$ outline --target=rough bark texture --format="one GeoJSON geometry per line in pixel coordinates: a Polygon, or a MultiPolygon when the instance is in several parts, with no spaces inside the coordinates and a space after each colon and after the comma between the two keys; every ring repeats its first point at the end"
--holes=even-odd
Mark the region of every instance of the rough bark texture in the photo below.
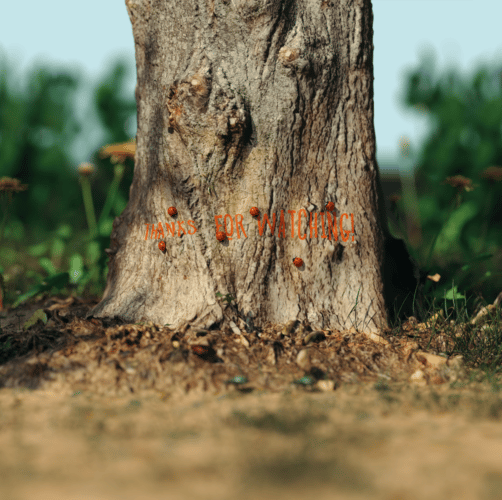
{"type": "Polygon", "coordinates": [[[126,0],[136,42],[138,126],[134,179],[127,208],[114,224],[107,287],[102,301],[92,313],[96,316],[120,316],[131,321],[145,319],[177,327],[186,322],[205,328],[241,317],[254,326],[305,318],[315,327],[375,331],[387,322],[382,276],[384,238],[379,200],[373,115],[373,21],[371,0],[182,0],[126,0]],[[217,221],[226,224],[227,239],[221,243],[215,238],[217,221]],[[235,306],[227,309],[216,293],[235,296],[235,306]],[[260,233],[265,214],[276,222],[273,234],[268,223],[260,233]],[[336,215],[338,240],[328,227],[336,215]],[[248,210],[256,205],[261,213],[254,219],[248,210]],[[179,211],[174,219],[166,213],[172,205],[179,211]],[[330,200],[336,209],[327,216],[325,206],[330,200]],[[297,256],[305,263],[298,269],[292,262],[297,256]],[[317,235],[309,228],[317,216],[317,235]],[[165,241],[166,253],[159,251],[158,241],[165,241]],[[152,223],[157,230],[160,222],[163,232],[152,233],[152,223]],[[174,223],[175,236],[166,232],[174,223]]]}

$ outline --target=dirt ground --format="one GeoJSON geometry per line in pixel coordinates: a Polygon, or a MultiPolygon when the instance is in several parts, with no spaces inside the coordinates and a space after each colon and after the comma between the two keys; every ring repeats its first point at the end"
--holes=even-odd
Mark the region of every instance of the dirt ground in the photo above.
{"type": "Polygon", "coordinates": [[[355,332],[313,331],[308,324],[270,325],[259,331],[247,331],[244,324],[228,330],[192,330],[188,324],[177,331],[152,323],[129,325],[116,318],[101,320],[86,316],[95,301],[73,298],[53,297],[7,313],[0,325],[0,500],[251,499],[451,499],[502,499],[502,396],[492,385],[474,381],[460,359],[439,357],[447,340],[438,335],[431,341],[427,330],[409,321],[398,338],[386,332],[372,338],[355,332]],[[38,309],[43,313],[39,322],[26,323],[38,309]]]}

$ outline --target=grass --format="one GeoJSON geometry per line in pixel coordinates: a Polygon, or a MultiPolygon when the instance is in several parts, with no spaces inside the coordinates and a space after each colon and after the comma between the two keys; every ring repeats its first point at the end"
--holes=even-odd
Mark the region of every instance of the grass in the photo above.
{"type": "Polygon", "coordinates": [[[421,349],[450,357],[461,355],[466,367],[473,369],[472,375],[476,380],[483,379],[495,385],[499,384],[502,358],[502,313],[500,307],[481,302],[469,313],[467,300],[444,300],[440,302],[436,300],[425,297],[426,304],[424,314],[425,320],[421,322],[413,316],[404,321],[397,319],[391,327],[391,336],[398,337],[407,336],[412,341],[417,341],[421,349]]]}

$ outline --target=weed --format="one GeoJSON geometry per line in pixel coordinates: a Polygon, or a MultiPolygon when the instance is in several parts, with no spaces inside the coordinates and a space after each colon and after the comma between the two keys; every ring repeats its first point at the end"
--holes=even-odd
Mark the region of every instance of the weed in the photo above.
{"type": "Polygon", "coordinates": [[[223,301],[227,303],[227,305],[231,305],[232,303],[235,299],[231,294],[222,295],[220,292],[217,292],[216,295],[217,297],[222,299],[223,301]]]}

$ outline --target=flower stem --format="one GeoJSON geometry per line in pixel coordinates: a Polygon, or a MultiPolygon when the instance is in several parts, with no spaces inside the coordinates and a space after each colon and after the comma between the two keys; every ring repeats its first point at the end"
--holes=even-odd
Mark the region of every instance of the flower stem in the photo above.
{"type": "Polygon", "coordinates": [[[101,227],[102,222],[108,217],[111,210],[114,205],[120,183],[123,177],[125,168],[123,164],[116,164],[114,168],[114,177],[107,194],[107,197],[98,222],[98,226],[101,227]]]}
{"type": "Polygon", "coordinates": [[[425,265],[425,269],[429,269],[430,264],[431,260],[438,238],[455,210],[458,205],[458,198],[456,194],[452,202],[452,206],[445,221],[442,225],[439,230],[436,234],[434,238],[431,246],[429,252],[425,265]]]}
{"type": "Polygon", "coordinates": [[[89,178],[85,176],[80,176],[82,189],[83,198],[87,221],[89,229],[90,239],[94,238],[97,234],[97,226],[95,214],[92,197],[90,182],[89,178]]]}
{"type": "Polygon", "coordinates": [[[1,204],[2,206],[2,220],[0,224],[0,243],[2,241],[8,217],[8,210],[11,200],[12,202],[12,197],[11,193],[7,193],[6,195],[0,195],[0,197],[2,200],[1,204]]]}

